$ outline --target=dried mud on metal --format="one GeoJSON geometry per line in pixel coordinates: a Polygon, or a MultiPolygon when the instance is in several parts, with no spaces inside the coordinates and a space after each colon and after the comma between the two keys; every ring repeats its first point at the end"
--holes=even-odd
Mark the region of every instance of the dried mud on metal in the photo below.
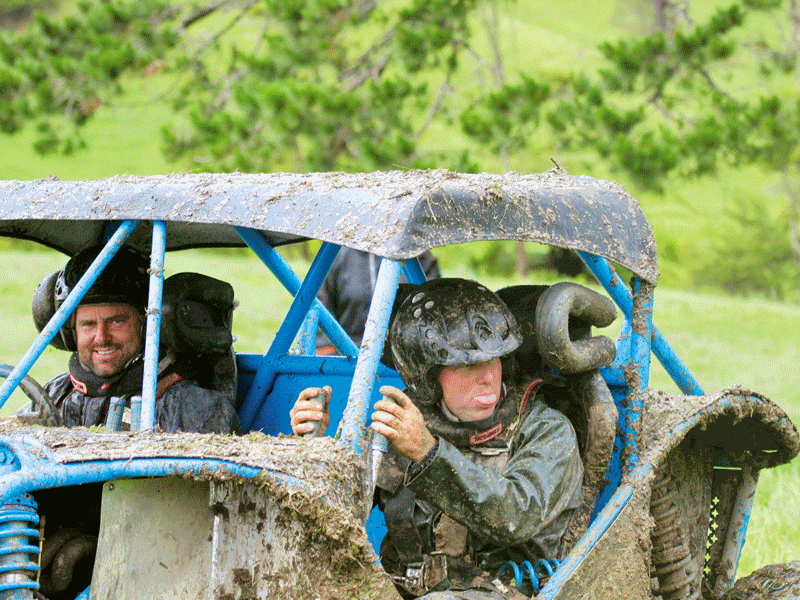
{"type": "MultiPolygon", "coordinates": [[[[247,479],[222,466],[203,470],[192,475],[193,479],[218,482],[249,482],[276,504],[285,519],[300,523],[304,534],[296,539],[298,556],[303,556],[303,564],[298,566],[298,580],[316,582],[314,589],[298,586],[293,598],[328,600],[343,598],[396,598],[395,588],[384,571],[378,567],[362,520],[367,507],[362,493],[363,465],[359,457],[329,437],[307,440],[286,436],[272,437],[255,432],[241,437],[203,434],[116,433],[78,428],[71,429],[23,426],[15,419],[0,419],[0,434],[16,438],[34,455],[61,465],[88,460],[99,461],[169,458],[197,458],[214,459],[263,470],[254,478],[247,479]]],[[[255,598],[257,573],[243,573],[238,578],[240,591],[233,596],[225,595],[224,600],[255,598]]]]}

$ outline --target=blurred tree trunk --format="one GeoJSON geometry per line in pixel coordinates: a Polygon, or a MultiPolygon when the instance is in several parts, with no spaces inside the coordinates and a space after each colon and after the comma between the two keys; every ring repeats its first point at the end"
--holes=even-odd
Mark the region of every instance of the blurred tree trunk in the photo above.
{"type": "Polygon", "coordinates": [[[525,242],[521,241],[517,241],[516,245],[517,253],[515,270],[518,277],[524,277],[529,272],[530,268],[525,245],[525,242]]]}
{"type": "Polygon", "coordinates": [[[800,227],[798,223],[800,220],[800,189],[792,185],[791,179],[788,173],[784,171],[783,175],[784,187],[788,195],[789,211],[789,231],[792,254],[796,267],[798,275],[798,289],[800,289],[800,227]]]}
{"type": "Polygon", "coordinates": [[[667,26],[667,20],[665,12],[666,8],[667,0],[654,0],[653,2],[655,15],[656,27],[661,31],[668,33],[667,26]]]}

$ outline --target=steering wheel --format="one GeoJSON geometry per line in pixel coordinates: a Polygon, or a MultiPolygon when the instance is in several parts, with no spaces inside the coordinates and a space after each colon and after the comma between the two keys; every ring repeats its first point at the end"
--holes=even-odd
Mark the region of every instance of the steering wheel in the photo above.
{"type": "MultiPolygon", "coordinates": [[[[38,409],[44,425],[51,426],[63,426],[63,421],[52,400],[43,387],[30,376],[27,375],[20,381],[19,386],[25,394],[31,401],[34,409],[38,409]]],[[[0,377],[8,377],[11,373],[14,367],[4,364],[0,364],[0,377]]]]}

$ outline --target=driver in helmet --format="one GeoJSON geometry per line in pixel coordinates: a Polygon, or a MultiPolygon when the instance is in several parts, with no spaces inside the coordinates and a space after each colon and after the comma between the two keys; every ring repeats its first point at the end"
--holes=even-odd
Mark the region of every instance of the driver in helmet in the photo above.
{"type": "MultiPolygon", "coordinates": [[[[381,560],[405,597],[482,599],[521,598],[520,592],[502,584],[496,577],[505,563],[558,558],[563,535],[580,501],[583,468],[574,431],[569,420],[540,399],[541,379],[514,386],[514,352],[522,340],[514,317],[497,295],[476,282],[462,279],[439,279],[423,284],[402,303],[392,324],[389,339],[397,368],[407,386],[405,391],[386,385],[379,390],[386,397],[375,404],[371,428],[389,438],[391,446],[379,469],[376,497],[385,515],[388,531],[381,546],[381,560]]],[[[294,433],[302,434],[312,430],[315,419],[327,426],[328,416],[310,399],[319,391],[315,388],[303,390],[290,414],[294,433]]]]}
{"type": "MultiPolygon", "coordinates": [[[[149,279],[149,259],[131,248],[121,247],[82,299],[72,315],[53,341],[55,346],[72,351],[68,364],[69,372],[54,378],[44,386],[67,427],[108,425],[109,411],[112,401],[130,406],[131,398],[142,395],[144,331],[149,279]]],[[[240,433],[241,429],[234,407],[225,395],[217,391],[202,388],[179,372],[170,352],[163,352],[159,364],[155,423],[163,432],[240,433]]],[[[91,248],[78,253],[54,277],[53,301],[57,310],[100,251],[99,247],[91,248]]],[[[34,315],[38,326],[36,297],[43,293],[38,289],[34,301],[34,315]]],[[[39,288],[47,288],[46,279],[39,288]]]]}

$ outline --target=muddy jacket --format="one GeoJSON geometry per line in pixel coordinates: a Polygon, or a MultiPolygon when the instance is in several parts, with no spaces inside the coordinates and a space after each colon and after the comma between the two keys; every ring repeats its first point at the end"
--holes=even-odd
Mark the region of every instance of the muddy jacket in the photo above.
{"type": "MultiPolygon", "coordinates": [[[[453,435],[445,424],[443,432],[426,417],[426,424],[438,439],[436,449],[417,464],[395,454],[388,454],[378,478],[379,499],[386,516],[388,532],[381,550],[381,559],[386,569],[402,577],[433,553],[443,553],[495,576],[505,562],[511,560],[519,563],[557,557],[560,541],[579,502],[583,471],[574,431],[568,419],[561,413],[546,406],[537,396],[537,389],[508,392],[504,401],[506,412],[514,411],[497,433],[497,425],[486,431],[463,436],[453,435]]],[[[450,577],[449,587],[438,585],[436,589],[471,587],[450,577]]],[[[422,593],[438,582],[426,581],[416,593],[422,593]]]]}
{"type": "MultiPolygon", "coordinates": [[[[190,381],[172,377],[165,381],[160,380],[156,403],[155,423],[165,432],[232,433],[241,433],[241,428],[235,411],[227,397],[216,391],[202,388],[190,381]]],[[[68,373],[56,377],[45,385],[45,389],[61,412],[66,427],[105,425],[112,399],[108,396],[88,396],[75,388],[68,373]]]]}

